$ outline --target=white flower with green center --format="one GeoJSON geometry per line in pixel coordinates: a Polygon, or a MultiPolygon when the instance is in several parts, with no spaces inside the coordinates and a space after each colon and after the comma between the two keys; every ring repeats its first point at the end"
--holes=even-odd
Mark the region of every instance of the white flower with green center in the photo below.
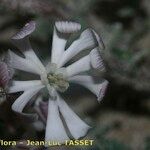
{"type": "Polygon", "coordinates": [[[14,93],[18,92],[23,91],[23,94],[13,103],[12,108],[15,112],[25,115],[33,117],[33,116],[28,114],[22,113],[23,109],[32,97],[37,94],[40,90],[44,88],[48,91],[49,95],[48,106],[48,114],[47,118],[45,140],[48,141],[58,141],[62,143],[66,140],[70,139],[65,128],[60,115],[60,113],[63,117],[68,129],[70,132],[73,138],[78,139],[81,137],[85,136],[85,135],[90,127],[76,115],[61,97],[60,98],[59,92],[65,92],[69,87],[69,83],[76,83],[81,85],[85,87],[95,94],[99,101],[103,98],[105,90],[108,83],[105,79],[102,83],[102,80],[95,80],[88,72],[92,69],[96,69],[103,70],[104,68],[100,53],[100,46],[103,46],[100,37],[93,30],[87,29],[81,33],[80,37],[76,40],[66,49],[65,49],[67,41],[71,34],[80,30],[81,26],[80,24],[73,22],[56,22],[54,29],[52,47],[51,61],[45,66],[44,66],[31,47],[28,36],[34,31],[35,27],[35,23],[32,21],[25,25],[23,29],[12,38],[14,43],[21,51],[24,55],[24,57],[21,57],[10,51],[10,64],[12,68],[24,71],[35,74],[39,76],[39,80],[21,81],[13,81],[12,85],[9,89],[9,93],[14,93]],[[63,67],[65,64],[82,51],[87,49],[91,50],[89,54],[81,58],[67,67],[63,67]]]}

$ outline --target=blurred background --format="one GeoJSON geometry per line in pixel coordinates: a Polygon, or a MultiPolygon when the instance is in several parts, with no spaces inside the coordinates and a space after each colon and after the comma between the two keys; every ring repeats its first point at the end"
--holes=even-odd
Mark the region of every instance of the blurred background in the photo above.
{"type": "MultiPolygon", "coordinates": [[[[66,150],[70,149],[75,150],[135,150],[150,150],[150,67],[150,19],[150,0],[0,0],[0,54],[7,51],[9,49],[16,49],[10,42],[11,37],[30,20],[35,20],[37,24],[37,28],[30,38],[34,50],[37,51],[39,57],[43,60],[47,59],[50,55],[53,29],[54,22],[58,20],[70,20],[80,22],[83,30],[88,27],[95,29],[102,37],[106,48],[103,52],[103,56],[105,61],[107,72],[102,76],[110,82],[105,96],[102,102],[98,104],[94,95],[87,90],[77,86],[72,86],[70,91],[75,91],[68,96],[66,96],[67,102],[82,119],[83,119],[93,127],[85,138],[95,139],[94,147],[82,147],[52,148],[55,149],[66,150]]],[[[45,132],[35,128],[35,125],[26,122],[15,114],[10,111],[10,106],[13,101],[13,97],[11,101],[2,104],[0,107],[0,139],[12,140],[35,139],[43,139],[45,132]]],[[[11,147],[2,147],[0,150],[7,149],[12,150],[35,149],[35,148],[11,147]]],[[[43,148],[36,148],[37,149],[45,150],[43,148]]]]}

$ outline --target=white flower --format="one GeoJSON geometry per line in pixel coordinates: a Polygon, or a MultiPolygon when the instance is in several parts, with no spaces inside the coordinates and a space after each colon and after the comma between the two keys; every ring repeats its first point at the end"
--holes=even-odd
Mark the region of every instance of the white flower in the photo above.
{"type": "Polygon", "coordinates": [[[97,34],[93,30],[87,29],[81,33],[80,37],[72,43],[70,47],[66,49],[65,48],[68,39],[71,34],[80,30],[81,26],[80,24],[73,22],[62,22],[64,21],[56,22],[55,24],[53,36],[52,49],[51,60],[45,67],[40,60],[33,51],[29,42],[29,35],[34,31],[35,27],[35,22],[32,21],[25,25],[23,29],[12,38],[14,43],[21,51],[24,55],[24,57],[21,57],[10,51],[10,63],[12,68],[24,71],[35,74],[39,76],[39,80],[23,81],[13,81],[13,83],[9,90],[9,93],[13,93],[23,91],[23,94],[13,103],[12,108],[15,112],[20,113],[26,116],[35,117],[35,116],[23,113],[22,112],[24,108],[31,98],[38,93],[41,89],[46,88],[49,94],[48,109],[47,123],[46,128],[45,140],[48,141],[50,140],[62,142],[62,143],[70,138],[67,133],[59,113],[61,113],[68,129],[73,137],[73,138],[77,139],[84,136],[87,132],[90,127],[77,116],[60,96],[57,92],[62,92],[66,91],[69,87],[70,82],[79,84],[85,87],[95,94],[99,101],[103,98],[105,90],[108,83],[105,79],[103,82],[95,79],[86,72],[90,71],[92,69],[98,69],[103,70],[104,68],[103,62],[101,58],[99,47],[101,43],[100,39],[97,34]],[[91,49],[91,52],[77,61],[66,67],[62,67],[76,55],[82,51],[87,49],[91,49]]]}

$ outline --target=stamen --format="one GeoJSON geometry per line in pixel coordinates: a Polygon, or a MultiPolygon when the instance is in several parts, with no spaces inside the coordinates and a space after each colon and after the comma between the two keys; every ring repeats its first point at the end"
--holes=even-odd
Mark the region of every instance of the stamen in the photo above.
{"type": "Polygon", "coordinates": [[[63,74],[59,73],[61,74],[49,73],[47,76],[47,78],[49,82],[49,84],[59,91],[61,92],[65,92],[68,88],[69,87],[69,83],[64,79],[63,74]]]}

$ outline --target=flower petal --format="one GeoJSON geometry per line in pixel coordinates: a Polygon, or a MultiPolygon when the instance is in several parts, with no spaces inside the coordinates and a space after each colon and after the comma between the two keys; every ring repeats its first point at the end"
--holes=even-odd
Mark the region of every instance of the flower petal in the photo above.
{"type": "Polygon", "coordinates": [[[39,92],[43,87],[44,86],[37,86],[35,87],[30,89],[26,91],[18,98],[16,100],[13,104],[12,106],[12,110],[19,114],[24,116],[26,117],[30,117],[31,119],[35,119],[35,115],[34,115],[23,113],[22,112],[24,108],[31,98],[39,92]]]}
{"type": "Polygon", "coordinates": [[[104,70],[104,66],[103,61],[102,59],[99,51],[98,48],[96,48],[92,50],[89,55],[83,57],[77,61],[67,67],[66,66],[67,76],[69,77],[82,73],[88,71],[92,69],[95,69],[104,70]]]}
{"type": "Polygon", "coordinates": [[[66,68],[67,73],[67,77],[69,77],[79,74],[79,73],[87,71],[91,69],[90,56],[88,55],[86,56],[85,56],[72,64],[67,67],[66,68]]]}
{"type": "Polygon", "coordinates": [[[96,40],[98,43],[98,47],[102,50],[106,49],[105,48],[105,45],[103,41],[101,36],[99,36],[93,29],[92,31],[95,36],[96,40]]]}
{"type": "Polygon", "coordinates": [[[79,75],[69,78],[69,81],[75,83],[79,84],[83,86],[88,89],[96,95],[99,102],[103,99],[105,93],[107,88],[108,82],[107,80],[102,81],[104,82],[99,82],[93,77],[86,75],[79,75]]]}
{"type": "Polygon", "coordinates": [[[84,30],[80,36],[80,38],[73,42],[70,47],[66,50],[61,58],[62,58],[59,63],[58,66],[60,67],[62,66],[67,62],[73,57],[77,54],[83,50],[91,48],[94,48],[95,47],[97,43],[96,43],[94,38],[93,35],[92,31],[90,29],[86,29],[85,32],[84,30]]]}
{"type": "Polygon", "coordinates": [[[29,44],[29,40],[30,39],[26,38],[24,39],[21,41],[22,40],[19,41],[20,45],[20,48],[27,59],[28,59],[37,65],[42,73],[44,72],[45,74],[45,68],[41,61],[37,56],[31,47],[30,42],[29,44]],[[24,51],[23,48],[23,47],[25,47],[24,51]]]}
{"type": "Polygon", "coordinates": [[[0,62],[0,87],[1,85],[4,89],[5,85],[6,87],[8,83],[10,79],[10,78],[8,70],[7,64],[3,62],[0,62]]]}
{"type": "Polygon", "coordinates": [[[103,59],[102,59],[100,51],[99,52],[98,48],[93,49],[90,53],[90,58],[91,64],[94,69],[97,69],[102,71],[105,70],[105,65],[104,67],[103,59]]]}
{"type": "Polygon", "coordinates": [[[42,84],[41,80],[33,80],[29,81],[14,81],[13,80],[12,85],[9,89],[9,93],[14,93],[22,91],[25,91],[29,89],[30,88],[32,88],[38,86],[42,86],[42,84]]]}
{"type": "Polygon", "coordinates": [[[31,21],[25,25],[19,32],[12,37],[13,40],[23,39],[25,37],[31,34],[35,29],[36,23],[33,21],[31,21]]]}
{"type": "Polygon", "coordinates": [[[12,67],[12,68],[28,72],[36,74],[39,74],[40,76],[41,72],[40,69],[35,65],[37,64],[34,64],[31,60],[27,59],[25,59],[17,55],[11,51],[9,51],[10,59],[10,67],[12,67]]]}
{"type": "Polygon", "coordinates": [[[68,137],[64,127],[61,119],[60,116],[58,108],[57,101],[50,99],[49,98],[48,111],[47,121],[46,130],[45,141],[54,141],[62,143],[66,142],[65,141],[65,140],[69,140],[69,137],[68,137]]]}
{"type": "Polygon", "coordinates": [[[60,111],[62,114],[70,132],[75,139],[78,139],[86,135],[87,132],[90,128],[87,124],[80,119],[79,116],[76,115],[67,104],[62,98],[58,97],[57,101],[59,106],[60,111]]]}
{"type": "Polygon", "coordinates": [[[68,21],[57,21],[55,24],[56,27],[59,32],[64,33],[73,33],[79,31],[81,29],[81,25],[79,23],[68,21]]]}
{"type": "Polygon", "coordinates": [[[70,34],[78,31],[79,29],[80,31],[81,25],[79,24],[74,22],[60,21],[59,21],[55,23],[54,31],[53,36],[52,50],[51,61],[52,63],[56,63],[57,64],[60,60],[60,59],[64,52],[67,40],[66,39],[67,37],[68,39],[70,34]]]}
{"type": "Polygon", "coordinates": [[[29,37],[28,37],[35,29],[35,22],[33,21],[31,21],[25,25],[17,34],[12,37],[12,41],[15,46],[23,52],[23,53],[26,57],[27,58],[34,62],[41,70],[43,73],[45,70],[45,69],[41,61],[40,60],[36,55],[31,46],[29,41],[29,37]]]}
{"type": "Polygon", "coordinates": [[[52,47],[51,58],[51,62],[57,64],[60,58],[64,52],[67,40],[65,39],[63,39],[59,37],[57,32],[55,28],[54,29],[53,38],[52,47]]]}

